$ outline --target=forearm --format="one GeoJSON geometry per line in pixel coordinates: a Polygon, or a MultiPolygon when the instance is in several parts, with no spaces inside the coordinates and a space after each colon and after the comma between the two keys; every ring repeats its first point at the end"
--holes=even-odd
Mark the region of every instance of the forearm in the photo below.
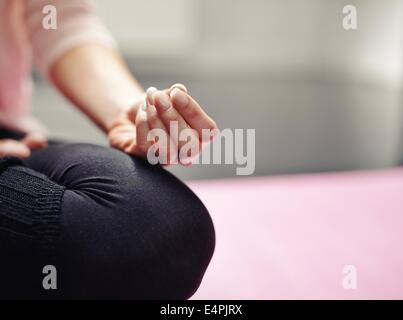
{"type": "Polygon", "coordinates": [[[103,130],[107,132],[118,114],[134,105],[144,91],[131,74],[122,58],[116,50],[98,45],[83,45],[70,50],[59,58],[50,68],[50,78],[58,89],[76,106],[82,111],[96,124],[103,130]]]}

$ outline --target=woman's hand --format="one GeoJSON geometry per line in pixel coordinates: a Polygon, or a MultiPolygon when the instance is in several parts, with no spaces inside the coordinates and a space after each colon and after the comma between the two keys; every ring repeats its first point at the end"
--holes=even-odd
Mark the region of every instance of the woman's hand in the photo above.
{"type": "MultiPolygon", "coordinates": [[[[203,129],[213,130],[217,129],[217,125],[204,111],[200,106],[188,93],[186,87],[180,84],[175,84],[171,88],[161,91],[152,87],[147,90],[145,97],[141,97],[137,103],[129,110],[121,113],[108,131],[108,138],[111,146],[130,154],[146,157],[149,149],[153,143],[147,139],[148,133],[153,129],[160,129],[164,131],[169,139],[167,147],[163,152],[167,152],[167,162],[170,164],[177,160],[179,151],[186,141],[179,141],[170,135],[170,125],[171,121],[176,121],[178,125],[178,136],[184,129],[192,129],[193,134],[201,142],[203,129]]],[[[185,163],[179,159],[179,162],[186,165],[190,163],[185,163]]]]}
{"type": "Polygon", "coordinates": [[[30,133],[23,139],[19,141],[10,139],[0,139],[0,157],[4,157],[9,156],[24,159],[30,156],[32,150],[47,147],[47,140],[45,136],[41,134],[37,133],[30,133]]]}

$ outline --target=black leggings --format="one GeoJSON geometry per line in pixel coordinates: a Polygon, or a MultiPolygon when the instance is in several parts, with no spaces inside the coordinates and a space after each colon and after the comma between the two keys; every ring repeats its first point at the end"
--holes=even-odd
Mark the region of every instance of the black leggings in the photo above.
{"type": "MultiPolygon", "coordinates": [[[[215,243],[215,236],[212,221],[205,207],[193,192],[174,176],[158,166],[151,166],[145,161],[110,148],[87,144],[70,144],[58,143],[33,153],[27,160],[20,162],[16,159],[0,158],[0,298],[77,299],[187,299],[196,291],[213,254],[215,243]],[[44,290],[42,269],[47,265],[55,265],[57,273],[57,289],[44,290]]],[[[0,131],[0,139],[8,136],[4,131],[0,131]]]]}

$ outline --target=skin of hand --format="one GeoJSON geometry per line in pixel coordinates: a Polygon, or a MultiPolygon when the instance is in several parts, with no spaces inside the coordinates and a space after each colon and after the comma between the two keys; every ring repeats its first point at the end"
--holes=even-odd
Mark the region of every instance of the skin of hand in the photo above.
{"type": "MultiPolygon", "coordinates": [[[[168,89],[162,90],[150,88],[145,92],[138,83],[116,49],[89,44],[80,46],[68,51],[53,64],[50,69],[50,78],[57,88],[76,106],[106,133],[111,146],[130,154],[145,157],[151,142],[147,142],[147,134],[152,129],[157,128],[167,131],[171,120],[177,120],[179,132],[187,128],[195,129],[201,138],[201,129],[217,129],[216,124],[204,111],[196,101],[189,95],[185,86],[177,84],[168,89]],[[144,111],[142,107],[145,101],[147,106],[144,111]]],[[[175,150],[168,154],[168,162],[176,157],[184,142],[180,142],[173,148],[168,147],[169,152],[175,150]]]]}
{"type": "Polygon", "coordinates": [[[43,134],[37,133],[28,133],[25,138],[19,141],[10,139],[0,139],[0,157],[8,157],[6,156],[14,157],[22,159],[28,158],[33,150],[47,147],[48,144],[47,139],[43,134]]]}
{"type": "MultiPolygon", "coordinates": [[[[176,141],[170,135],[169,129],[171,121],[176,121],[178,125],[178,137],[183,130],[188,129],[190,133],[193,132],[194,137],[199,140],[201,147],[202,129],[214,130],[217,129],[216,123],[208,116],[197,102],[189,95],[186,87],[181,84],[175,84],[169,88],[161,91],[153,87],[149,88],[144,96],[129,110],[122,113],[114,123],[108,133],[108,138],[111,145],[129,154],[146,157],[147,153],[153,142],[148,140],[147,136],[152,129],[162,129],[169,138],[167,149],[163,151],[167,153],[168,165],[177,160],[184,165],[189,165],[189,162],[181,162],[181,159],[177,159],[180,148],[182,148],[186,141],[176,141]]],[[[192,156],[196,156],[202,149],[198,149],[197,153],[192,156]]]]}

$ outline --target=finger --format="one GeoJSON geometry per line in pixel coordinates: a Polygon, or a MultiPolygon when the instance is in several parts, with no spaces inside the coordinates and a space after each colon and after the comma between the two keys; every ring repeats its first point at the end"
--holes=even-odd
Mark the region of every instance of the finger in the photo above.
{"type": "Polygon", "coordinates": [[[172,91],[170,96],[172,103],[175,108],[181,115],[186,122],[194,129],[198,132],[200,138],[202,138],[202,129],[212,130],[217,129],[217,125],[206,113],[200,106],[191,96],[175,87],[172,91]]]}
{"type": "Polygon", "coordinates": [[[167,94],[170,95],[171,92],[176,88],[186,93],[188,93],[188,91],[185,85],[184,85],[180,83],[177,83],[173,85],[167,90],[167,94]]]}
{"type": "Polygon", "coordinates": [[[176,145],[172,139],[168,131],[159,116],[155,106],[153,105],[148,106],[146,111],[147,115],[147,119],[150,130],[157,129],[162,130],[159,132],[163,132],[166,136],[167,144],[166,146],[162,146],[161,152],[167,156],[167,163],[173,164],[177,160],[178,150],[176,145]]]}
{"type": "Polygon", "coordinates": [[[158,114],[165,126],[169,131],[174,141],[177,145],[180,150],[187,141],[181,141],[181,139],[178,139],[183,131],[186,130],[186,134],[190,133],[197,136],[197,139],[199,139],[197,132],[190,132],[190,127],[183,118],[177,110],[173,108],[169,97],[166,93],[159,91],[154,96],[155,106],[158,112],[158,114]]]}
{"type": "Polygon", "coordinates": [[[147,113],[143,109],[139,109],[136,119],[135,124],[136,130],[136,134],[134,144],[126,151],[129,153],[133,153],[140,156],[145,157],[147,154],[148,150],[152,145],[151,141],[147,141],[147,136],[150,129],[147,118],[147,113]]]}
{"type": "MultiPolygon", "coordinates": [[[[158,92],[158,89],[152,86],[153,87],[149,87],[146,91],[146,100],[148,105],[155,105],[154,96],[155,93],[158,92]]],[[[176,88],[180,89],[182,91],[187,93],[188,91],[185,85],[184,85],[180,83],[177,83],[173,85],[168,89],[163,90],[163,92],[170,96],[171,91],[175,89],[176,88]]]]}
{"type": "Polygon", "coordinates": [[[122,117],[122,118],[117,120],[114,124],[109,130],[108,135],[109,144],[113,147],[123,151],[130,146],[133,142],[135,138],[136,132],[134,124],[135,119],[133,120],[126,117],[122,117]]]}
{"type": "Polygon", "coordinates": [[[134,127],[133,124],[123,125],[111,130],[108,135],[109,144],[113,147],[124,151],[130,147],[135,139],[136,132],[134,127]]]}
{"type": "Polygon", "coordinates": [[[30,156],[31,152],[29,148],[24,144],[18,141],[14,140],[10,140],[6,139],[7,140],[0,140],[0,157],[10,156],[19,158],[24,159],[30,156]]]}
{"type": "Polygon", "coordinates": [[[154,101],[153,96],[158,90],[157,88],[153,87],[149,87],[146,91],[146,107],[150,105],[154,105],[154,101]]]}
{"type": "Polygon", "coordinates": [[[141,109],[145,110],[146,96],[146,95],[139,97],[138,99],[129,110],[127,114],[128,114],[128,119],[134,124],[136,120],[137,114],[139,109],[141,109]]]}
{"type": "Polygon", "coordinates": [[[48,142],[46,136],[40,133],[29,133],[25,138],[20,141],[27,146],[30,150],[38,149],[47,147],[48,146],[48,142]]]}

